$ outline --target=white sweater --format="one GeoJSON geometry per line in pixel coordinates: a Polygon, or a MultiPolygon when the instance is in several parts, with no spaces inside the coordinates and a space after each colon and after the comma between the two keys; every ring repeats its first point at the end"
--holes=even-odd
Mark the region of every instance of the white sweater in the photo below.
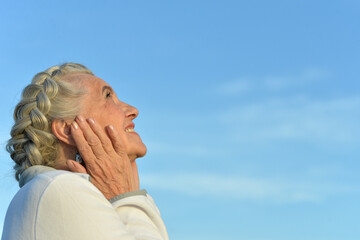
{"type": "Polygon", "coordinates": [[[157,239],[168,240],[167,232],[158,209],[150,196],[144,190],[122,194],[108,201],[104,196],[90,181],[90,175],[57,170],[42,166],[34,166],[29,168],[23,173],[19,183],[21,188],[11,202],[6,215],[3,232],[2,240],[79,240],[83,239],[90,240],[153,240],[157,239]]]}

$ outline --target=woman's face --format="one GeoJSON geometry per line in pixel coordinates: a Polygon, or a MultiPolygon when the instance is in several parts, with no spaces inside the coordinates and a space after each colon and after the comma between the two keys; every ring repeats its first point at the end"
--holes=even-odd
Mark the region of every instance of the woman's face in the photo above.
{"type": "Polygon", "coordinates": [[[135,124],[131,121],[138,116],[138,109],[120,101],[111,87],[104,80],[92,75],[81,73],[75,73],[66,76],[66,80],[71,82],[86,90],[86,92],[80,104],[81,106],[81,110],[80,114],[87,118],[91,117],[105,129],[105,127],[111,124],[119,131],[125,131],[126,140],[125,144],[128,156],[132,161],[139,157],[145,156],[147,150],[139,135],[134,130],[135,124]]]}

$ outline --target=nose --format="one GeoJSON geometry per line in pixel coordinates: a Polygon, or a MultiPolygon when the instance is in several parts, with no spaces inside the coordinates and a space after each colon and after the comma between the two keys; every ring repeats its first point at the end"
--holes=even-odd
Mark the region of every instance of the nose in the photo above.
{"type": "Polygon", "coordinates": [[[126,104],[125,113],[126,117],[133,119],[134,119],[138,116],[139,112],[137,108],[132,106],[128,104],[126,104]]]}

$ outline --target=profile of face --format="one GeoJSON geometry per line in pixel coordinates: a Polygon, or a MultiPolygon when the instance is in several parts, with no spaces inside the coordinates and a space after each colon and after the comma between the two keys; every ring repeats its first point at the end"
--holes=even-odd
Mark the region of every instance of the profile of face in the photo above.
{"type": "Polygon", "coordinates": [[[138,116],[138,110],[134,107],[127,104],[119,100],[111,86],[100,78],[84,73],[74,73],[65,77],[65,80],[71,82],[85,90],[85,93],[80,103],[80,114],[86,118],[92,118],[105,129],[106,126],[113,125],[119,132],[121,131],[125,132],[126,139],[124,143],[128,155],[130,160],[134,160],[145,155],[147,150],[139,135],[135,132],[133,120],[138,116]]]}

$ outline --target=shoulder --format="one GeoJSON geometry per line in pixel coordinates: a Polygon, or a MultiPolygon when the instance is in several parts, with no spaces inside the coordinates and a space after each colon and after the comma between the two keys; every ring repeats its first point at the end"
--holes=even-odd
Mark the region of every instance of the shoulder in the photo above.
{"type": "Polygon", "coordinates": [[[44,211],[45,212],[49,210],[48,208],[56,208],[69,209],[73,211],[73,206],[77,204],[85,207],[93,202],[104,204],[108,206],[112,206],[104,196],[90,181],[89,175],[75,173],[59,170],[55,170],[40,174],[33,179],[23,187],[25,191],[29,187],[29,192],[38,204],[38,212],[44,211]]]}
{"type": "Polygon", "coordinates": [[[101,193],[90,181],[89,175],[85,174],[79,174],[61,170],[52,170],[54,171],[49,171],[39,174],[34,177],[21,188],[15,198],[20,194],[20,198],[27,197],[31,198],[31,200],[37,202],[47,200],[50,196],[55,198],[50,200],[62,199],[61,195],[62,196],[70,194],[74,196],[80,195],[86,193],[93,193],[97,195],[98,198],[103,196],[101,193]]]}
{"type": "MultiPolygon", "coordinates": [[[[89,180],[88,174],[76,174],[66,171],[54,170],[38,174],[25,184],[17,193],[12,200],[7,211],[4,226],[3,239],[35,239],[39,233],[52,234],[46,231],[62,226],[64,227],[74,219],[74,215],[83,212],[91,206],[104,206],[108,209],[112,208],[111,205],[101,193],[89,180]],[[62,221],[66,224],[59,225],[62,221]],[[40,229],[44,229],[41,231],[36,231],[40,229]]],[[[86,217],[85,212],[81,215],[86,217]]],[[[62,231],[60,228],[57,232],[62,231]]]]}
{"type": "Polygon", "coordinates": [[[67,171],[61,170],[57,170],[53,169],[55,170],[43,172],[33,177],[30,181],[26,183],[23,187],[44,187],[49,185],[50,184],[59,182],[63,182],[69,180],[74,180],[79,181],[83,183],[89,182],[90,184],[90,179],[89,175],[86,174],[74,173],[67,171]]]}
{"type": "Polygon", "coordinates": [[[42,211],[53,210],[59,207],[63,207],[67,205],[76,203],[87,202],[90,200],[94,200],[102,202],[102,204],[111,205],[99,190],[91,183],[88,174],[79,174],[61,170],[52,170],[54,171],[49,171],[39,174],[34,177],[22,187],[14,197],[9,207],[9,210],[14,209],[22,209],[23,213],[34,216],[38,216],[42,211]]]}
{"type": "Polygon", "coordinates": [[[88,176],[76,174],[70,172],[54,170],[42,173],[35,176],[22,187],[16,195],[9,207],[4,224],[3,240],[26,239],[70,239],[135,239],[137,235],[141,236],[148,234],[153,239],[168,239],[165,226],[155,205],[150,196],[144,191],[128,193],[116,197],[109,202],[104,196],[89,180],[88,176]]]}
{"type": "Polygon", "coordinates": [[[74,173],[68,171],[60,170],[52,170],[54,171],[49,171],[39,174],[32,179],[21,188],[23,189],[30,188],[36,191],[45,191],[51,188],[55,188],[59,185],[61,185],[65,188],[67,187],[71,189],[72,188],[79,185],[97,189],[90,181],[90,177],[86,174],[74,173]]]}

